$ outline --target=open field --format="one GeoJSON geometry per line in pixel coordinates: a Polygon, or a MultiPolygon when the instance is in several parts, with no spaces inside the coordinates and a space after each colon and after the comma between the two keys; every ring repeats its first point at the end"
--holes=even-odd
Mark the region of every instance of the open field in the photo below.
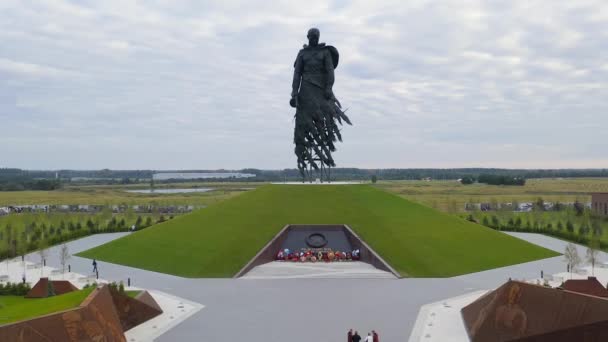
{"type": "Polygon", "coordinates": [[[38,204],[77,204],[100,205],[114,204],[143,205],[209,205],[235,196],[242,192],[259,185],[246,183],[178,183],[157,185],[154,189],[182,188],[212,188],[217,190],[201,193],[157,194],[149,194],[129,193],[124,190],[146,189],[150,187],[142,184],[138,185],[104,186],[97,185],[93,186],[68,186],[64,189],[52,191],[24,191],[0,192],[0,206],[38,204]]]}
{"type": "Polygon", "coordinates": [[[584,202],[590,201],[590,192],[608,192],[608,178],[565,178],[563,179],[528,179],[525,186],[498,186],[481,184],[463,185],[454,180],[448,181],[387,181],[379,182],[375,186],[397,194],[407,199],[414,200],[443,211],[455,213],[464,210],[464,204],[468,202],[479,203],[496,201],[500,203],[516,201],[520,202],[532,202],[540,197],[549,202],[573,202],[577,200],[584,202]]]}
{"type": "Polygon", "coordinates": [[[484,227],[407,200],[367,185],[331,186],[267,185],[234,198],[147,229],[84,252],[81,256],[187,277],[231,277],[251,258],[286,224],[348,224],[398,271],[405,276],[428,277],[444,277],[473,272],[554,256],[556,253],[484,227]]]}
{"type": "Polygon", "coordinates": [[[0,325],[40,316],[72,308],[78,306],[91,292],[93,288],[86,289],[72,292],[62,295],[45,298],[33,299],[35,298],[25,298],[21,296],[0,296],[0,325]]]}

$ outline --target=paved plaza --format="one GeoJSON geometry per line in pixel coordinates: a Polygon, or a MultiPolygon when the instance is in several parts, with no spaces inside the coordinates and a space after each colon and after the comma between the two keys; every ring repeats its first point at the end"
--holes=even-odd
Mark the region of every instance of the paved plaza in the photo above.
{"type": "MultiPolygon", "coordinates": [[[[562,255],[552,258],[450,278],[313,279],[189,279],[98,261],[100,277],[113,281],[126,281],[131,277],[132,285],[164,292],[200,304],[205,307],[161,336],[157,341],[192,341],[199,340],[234,341],[246,339],[250,341],[342,341],[348,329],[353,328],[364,334],[373,329],[379,331],[383,341],[405,341],[409,339],[420,309],[424,305],[481,290],[492,289],[502,284],[510,277],[514,279],[532,279],[540,277],[541,270],[548,275],[566,271],[566,266],[562,255]]],[[[118,238],[127,233],[116,233],[91,236],[68,243],[69,249],[73,254],[118,238]]],[[[521,233],[509,233],[512,235],[562,253],[567,242],[541,235],[521,233]]],[[[91,260],[72,256],[70,262],[73,272],[88,274],[92,271],[91,260]]],[[[59,247],[52,247],[47,260],[47,266],[59,267],[59,247]]],[[[27,256],[28,261],[39,262],[39,257],[35,253],[27,256]]],[[[599,260],[608,260],[603,252],[599,260]]],[[[580,247],[580,254],[584,256],[585,249],[580,247]]]]}

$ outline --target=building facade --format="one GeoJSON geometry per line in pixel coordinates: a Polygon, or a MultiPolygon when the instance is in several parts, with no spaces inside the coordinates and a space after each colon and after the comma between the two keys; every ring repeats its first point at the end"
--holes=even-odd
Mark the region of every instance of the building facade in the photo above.
{"type": "Polygon", "coordinates": [[[608,216],[608,193],[592,193],[592,202],[591,207],[594,214],[604,216],[608,216]]]}

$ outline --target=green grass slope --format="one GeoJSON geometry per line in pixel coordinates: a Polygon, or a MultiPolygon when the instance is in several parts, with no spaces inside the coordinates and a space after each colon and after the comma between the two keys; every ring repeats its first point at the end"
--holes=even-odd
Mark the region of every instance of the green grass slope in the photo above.
{"type": "Polygon", "coordinates": [[[94,289],[90,288],[61,295],[38,299],[34,298],[25,298],[21,296],[0,296],[0,325],[40,316],[76,307],[81,304],[90,293],[94,289]]]}
{"type": "Polygon", "coordinates": [[[244,265],[286,224],[347,224],[352,228],[391,265],[404,276],[427,277],[446,277],[489,269],[558,255],[551,251],[501,233],[440,212],[367,185],[306,186],[296,185],[267,185],[234,198],[195,212],[149,228],[79,254],[85,257],[186,277],[231,277],[244,265]]]}

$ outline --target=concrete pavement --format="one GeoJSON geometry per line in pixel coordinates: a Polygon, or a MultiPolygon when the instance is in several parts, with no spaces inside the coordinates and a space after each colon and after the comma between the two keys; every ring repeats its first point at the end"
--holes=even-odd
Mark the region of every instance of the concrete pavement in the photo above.
{"type": "MultiPolygon", "coordinates": [[[[245,339],[249,341],[339,341],[344,339],[348,329],[353,328],[364,334],[373,329],[379,332],[383,341],[403,341],[408,339],[420,309],[423,305],[478,290],[496,288],[510,277],[514,279],[529,279],[539,277],[542,269],[547,275],[565,271],[563,256],[552,258],[450,278],[360,279],[193,279],[179,277],[98,261],[101,278],[118,281],[131,278],[135,286],[166,292],[202,304],[205,308],[161,336],[158,341],[236,341],[245,339]]],[[[92,236],[68,243],[71,254],[120,237],[125,233],[92,236]]],[[[515,236],[560,252],[564,250],[566,242],[537,234],[510,233],[515,236]]],[[[92,271],[91,260],[75,257],[71,257],[72,271],[83,273],[92,271]]],[[[58,247],[53,247],[46,263],[58,267],[58,247]]],[[[32,254],[32,260],[36,262],[36,254],[32,254]]]]}

